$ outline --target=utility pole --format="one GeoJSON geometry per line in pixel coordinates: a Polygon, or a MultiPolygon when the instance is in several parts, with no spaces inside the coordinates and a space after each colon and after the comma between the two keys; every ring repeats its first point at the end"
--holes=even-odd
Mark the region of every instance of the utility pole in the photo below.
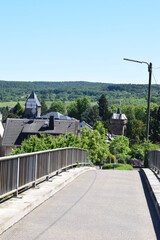
{"type": "Polygon", "coordinates": [[[130,59],[124,58],[123,60],[129,61],[142,64],[145,63],[143,64],[147,64],[148,68],[149,76],[148,93],[148,97],[147,110],[147,121],[146,125],[147,123],[146,130],[146,140],[148,143],[149,137],[149,133],[150,117],[150,110],[151,94],[151,86],[152,70],[152,63],[148,63],[148,62],[141,61],[130,59]]]}
{"type": "Polygon", "coordinates": [[[151,63],[149,64],[148,65],[149,78],[148,93],[148,100],[147,115],[147,122],[146,135],[146,139],[148,143],[149,136],[149,132],[150,118],[150,109],[151,95],[151,84],[152,70],[152,63],[151,63]]]}

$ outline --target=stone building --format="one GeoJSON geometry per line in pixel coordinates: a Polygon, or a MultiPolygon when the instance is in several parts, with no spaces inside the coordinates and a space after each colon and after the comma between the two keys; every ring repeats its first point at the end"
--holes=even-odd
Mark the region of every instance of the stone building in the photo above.
{"type": "Polygon", "coordinates": [[[120,108],[118,108],[117,113],[113,113],[112,117],[110,119],[111,128],[111,132],[112,136],[120,135],[124,135],[125,137],[126,133],[127,118],[124,113],[123,115],[120,110],[120,108]]]}

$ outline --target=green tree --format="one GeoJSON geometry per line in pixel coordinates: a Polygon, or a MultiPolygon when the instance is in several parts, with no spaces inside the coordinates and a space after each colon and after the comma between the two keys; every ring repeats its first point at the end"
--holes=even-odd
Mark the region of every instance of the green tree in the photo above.
{"type": "Polygon", "coordinates": [[[144,161],[144,146],[143,148],[142,144],[134,144],[133,146],[132,144],[131,151],[131,157],[139,160],[144,161]]]}
{"type": "Polygon", "coordinates": [[[115,155],[116,155],[116,159],[121,160],[122,162],[130,158],[131,151],[129,147],[129,139],[127,137],[123,136],[116,136],[112,142],[110,144],[109,148],[111,153],[115,155]]]}
{"type": "Polygon", "coordinates": [[[134,120],[132,124],[133,124],[132,127],[132,131],[130,136],[132,140],[134,140],[135,143],[140,143],[140,141],[144,141],[146,130],[146,125],[140,120],[134,120]]]}
{"type": "Polygon", "coordinates": [[[76,102],[73,102],[69,105],[68,110],[68,115],[71,117],[73,117],[81,121],[82,121],[82,120],[84,116],[84,114],[87,109],[88,107],[89,109],[90,104],[89,99],[86,97],[82,97],[84,98],[78,98],[76,102]]]}
{"type": "Polygon", "coordinates": [[[97,130],[101,135],[101,136],[105,137],[105,131],[106,133],[104,126],[102,122],[98,121],[94,124],[94,127],[93,125],[94,130],[97,130]]]}
{"type": "Polygon", "coordinates": [[[98,106],[96,105],[93,106],[89,105],[88,106],[84,113],[83,112],[81,119],[82,117],[82,122],[84,119],[84,121],[92,126],[97,122],[95,121],[100,121],[101,119],[99,115],[99,113],[98,106]]]}
{"type": "Polygon", "coordinates": [[[151,139],[154,143],[159,142],[160,142],[160,107],[157,107],[152,110],[151,111],[151,118],[150,125],[151,135],[151,139]]]}
{"type": "Polygon", "coordinates": [[[68,116],[78,119],[78,114],[77,103],[76,102],[72,102],[67,108],[68,116]]]}
{"type": "Polygon", "coordinates": [[[77,103],[78,117],[79,120],[82,121],[82,116],[84,112],[85,112],[89,105],[89,99],[86,97],[82,97],[84,98],[79,98],[77,99],[77,103]]]}
{"type": "Polygon", "coordinates": [[[46,103],[44,99],[42,99],[41,102],[41,114],[43,115],[47,113],[48,112],[48,108],[46,103]]]}
{"type": "Polygon", "coordinates": [[[89,152],[89,159],[95,164],[100,164],[101,162],[105,162],[110,156],[109,147],[105,140],[104,136],[101,135],[97,130],[91,131],[89,129],[85,128],[83,128],[81,135],[81,147],[87,149],[89,152]]]}
{"type": "Polygon", "coordinates": [[[108,109],[108,101],[104,94],[102,94],[98,102],[99,115],[101,118],[103,122],[105,128],[108,129],[109,129],[109,121],[111,114],[108,109]]]}
{"type": "Polygon", "coordinates": [[[50,108],[49,109],[50,113],[51,111],[60,112],[62,114],[66,114],[66,110],[65,105],[63,102],[59,101],[55,101],[53,103],[52,101],[50,108]]]}
{"type": "Polygon", "coordinates": [[[104,94],[102,94],[98,102],[99,115],[102,119],[103,121],[108,120],[109,115],[108,108],[108,103],[107,99],[104,94]]]}
{"type": "Polygon", "coordinates": [[[22,107],[19,102],[14,106],[14,107],[10,109],[7,117],[12,118],[21,118],[22,117],[24,113],[24,109],[22,107]]]}

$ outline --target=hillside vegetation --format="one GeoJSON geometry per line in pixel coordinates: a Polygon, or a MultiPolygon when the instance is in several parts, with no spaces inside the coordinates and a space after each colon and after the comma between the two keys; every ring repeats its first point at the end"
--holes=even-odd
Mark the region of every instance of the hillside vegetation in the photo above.
{"type": "MultiPolygon", "coordinates": [[[[85,96],[87,96],[92,102],[96,102],[103,93],[108,99],[109,103],[114,104],[118,104],[119,100],[123,104],[146,104],[147,99],[148,95],[148,85],[126,84],[113,84],[103,83],[81,82],[26,82],[4,81],[0,81],[0,101],[3,102],[16,101],[14,102],[21,101],[25,101],[29,95],[31,91],[35,91],[39,99],[43,99],[46,101],[60,100],[63,101],[74,101],[78,98],[85,96]]],[[[154,103],[160,103],[160,85],[152,85],[152,97],[151,101],[154,103]]]]}

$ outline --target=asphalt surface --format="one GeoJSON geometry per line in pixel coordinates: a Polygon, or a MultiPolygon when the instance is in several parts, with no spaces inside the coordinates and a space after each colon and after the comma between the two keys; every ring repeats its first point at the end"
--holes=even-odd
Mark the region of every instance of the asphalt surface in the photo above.
{"type": "Polygon", "coordinates": [[[89,171],[80,176],[75,180],[48,200],[34,210],[20,221],[5,232],[0,237],[1,240],[13,239],[27,240],[46,239],[48,240],[53,239],[60,240],[64,239],[73,240],[73,239],[78,240],[80,239],[85,240],[135,240],[151,240],[160,239],[158,235],[160,230],[160,225],[156,218],[156,214],[148,195],[147,190],[143,191],[145,186],[142,182],[138,171],[111,171],[97,170],[95,171],[89,171]]]}

